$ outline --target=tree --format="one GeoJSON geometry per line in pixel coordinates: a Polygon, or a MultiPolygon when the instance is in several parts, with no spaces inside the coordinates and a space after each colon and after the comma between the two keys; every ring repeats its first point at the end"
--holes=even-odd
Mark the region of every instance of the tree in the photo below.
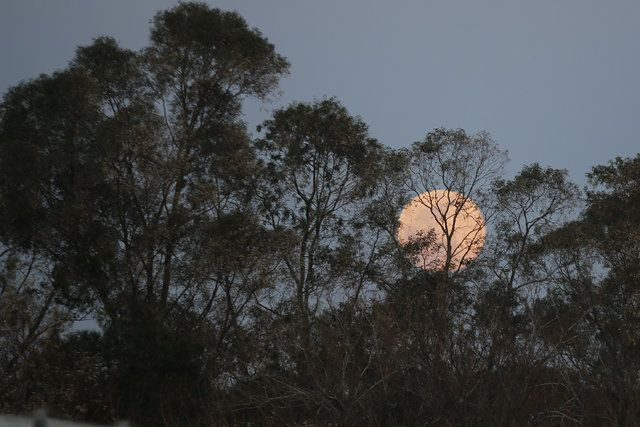
{"type": "MultiPolygon", "coordinates": [[[[454,274],[464,264],[466,247],[453,245],[453,236],[456,231],[455,225],[465,213],[465,203],[469,200],[479,203],[487,215],[489,210],[482,204],[493,179],[498,178],[506,159],[506,153],[500,150],[486,131],[470,136],[463,130],[436,129],[428,134],[424,140],[414,143],[410,152],[409,169],[406,184],[407,190],[414,196],[419,197],[419,202],[429,210],[438,224],[437,234],[443,234],[445,242],[441,251],[445,260],[443,268],[445,275],[454,274]],[[457,256],[461,258],[457,268],[452,267],[452,259],[457,256]],[[444,190],[435,194],[434,190],[444,190]],[[447,199],[442,204],[441,198],[447,199]]],[[[472,243],[484,243],[475,241],[482,238],[479,232],[486,224],[480,222],[469,234],[473,235],[472,243]]]]}
{"type": "MultiPolygon", "coordinates": [[[[6,248],[0,252],[1,265],[0,270],[0,373],[2,377],[0,384],[0,396],[12,395],[18,400],[24,399],[24,392],[28,387],[28,379],[33,370],[38,368],[32,362],[35,355],[53,338],[66,328],[73,319],[68,310],[55,303],[59,293],[51,285],[51,278],[46,264],[41,257],[25,254],[16,249],[6,248]]],[[[0,404],[0,410],[11,409],[0,404]]]]}
{"type": "Polygon", "coordinates": [[[550,291],[550,285],[557,278],[553,268],[547,264],[547,256],[544,238],[561,227],[578,204],[580,193],[577,187],[567,179],[567,171],[550,168],[543,168],[536,163],[525,167],[511,180],[497,179],[492,189],[496,195],[496,208],[494,237],[490,243],[485,261],[494,283],[486,290],[491,294],[491,298],[504,298],[503,304],[496,306],[491,301],[489,305],[508,311],[498,314],[489,321],[493,325],[505,325],[510,331],[507,339],[513,341],[515,337],[514,327],[517,322],[513,310],[519,306],[526,311],[539,293],[540,285],[546,291],[550,291]],[[528,295],[520,296],[525,291],[529,291],[528,295]]]}
{"type": "Polygon", "coordinates": [[[581,214],[573,215],[583,200],[564,170],[531,164],[508,180],[501,175],[506,155],[485,132],[437,129],[405,151],[385,147],[371,136],[365,123],[333,98],[281,107],[250,138],[242,114],[243,100],[270,98],[289,66],[257,29],[250,29],[240,16],[198,3],[184,3],[154,16],[149,46],[137,52],[122,48],[109,36],[79,48],[67,69],[24,82],[6,92],[0,105],[0,412],[28,413],[43,405],[62,417],[108,423],[124,417],[139,425],[378,425],[631,424],[639,418],[640,322],[640,156],[593,167],[581,214]],[[438,226],[406,245],[398,239],[400,209],[415,197],[435,216],[438,226]],[[454,239],[471,200],[484,213],[460,245],[454,239]],[[418,269],[411,259],[426,247],[443,255],[439,270],[418,269]],[[99,324],[97,331],[73,331],[72,320],[93,316],[99,324]],[[472,261],[470,243],[485,246],[481,255],[472,261]]]}
{"type": "MultiPolygon", "coordinates": [[[[271,230],[286,230],[291,237],[290,248],[283,258],[286,292],[290,292],[298,327],[298,344],[305,358],[310,356],[311,322],[316,309],[329,301],[335,278],[330,253],[339,249],[348,235],[348,228],[359,215],[358,204],[371,194],[376,182],[377,165],[382,153],[379,144],[368,135],[367,127],[360,119],[350,116],[345,108],[332,98],[309,104],[298,103],[275,112],[274,117],[263,124],[264,138],[259,142],[265,166],[265,192],[261,197],[265,221],[271,230]]],[[[308,369],[308,361],[300,360],[302,371],[308,369]]]]}
{"type": "Polygon", "coordinates": [[[580,193],[577,187],[567,179],[567,171],[549,168],[543,168],[536,163],[525,167],[511,180],[500,179],[495,182],[493,190],[497,196],[496,235],[495,239],[505,246],[497,253],[492,253],[491,260],[500,264],[492,265],[492,271],[507,290],[516,291],[525,287],[545,282],[545,278],[536,277],[533,265],[522,265],[526,261],[534,261],[536,256],[528,256],[527,251],[533,249],[543,236],[553,231],[564,223],[579,201],[580,193]]]}
{"type": "MultiPolygon", "coordinates": [[[[131,351],[119,353],[123,367],[140,353],[151,354],[153,340],[176,340],[185,328],[210,330],[210,340],[198,351],[216,360],[224,355],[228,337],[257,291],[269,285],[273,247],[278,238],[261,227],[252,206],[257,159],[241,118],[242,101],[248,97],[263,99],[275,91],[279,77],[287,72],[288,64],[258,30],[249,28],[239,14],[212,9],[202,3],[184,3],[154,16],[150,45],[138,52],[120,48],[112,38],[100,37],[89,46],[79,48],[69,68],[50,76],[42,76],[11,89],[4,97],[0,125],[0,240],[43,258],[52,272],[52,286],[60,291],[63,303],[77,311],[92,309],[107,335],[131,351]],[[136,329],[144,330],[145,340],[130,339],[136,329]],[[230,261],[230,254],[243,254],[230,261]]],[[[149,388],[165,389],[161,383],[171,377],[161,376],[149,388]]],[[[142,419],[160,408],[145,408],[146,414],[124,414],[142,419]]],[[[122,389],[117,397],[126,401],[127,395],[122,389]]],[[[222,363],[207,363],[218,371],[222,363]]]]}
{"type": "Polygon", "coordinates": [[[640,250],[638,238],[640,234],[638,207],[640,203],[640,155],[633,158],[617,158],[605,165],[595,166],[588,175],[590,186],[587,192],[586,207],[578,221],[570,224],[551,239],[564,261],[561,285],[568,312],[577,314],[574,329],[580,331],[579,338],[572,347],[571,363],[579,373],[578,379],[566,381],[568,387],[580,391],[580,400],[597,402],[600,416],[608,422],[622,424],[633,422],[640,413],[640,404],[636,398],[640,385],[636,373],[640,365],[638,327],[640,323],[639,307],[640,295],[638,291],[640,250]],[[581,387],[580,381],[586,378],[588,386],[597,387],[599,394],[581,387]]]}
{"type": "Polygon", "coordinates": [[[528,399],[528,390],[549,373],[542,369],[550,359],[556,358],[575,335],[559,331],[554,322],[554,310],[559,306],[554,293],[559,274],[553,266],[552,247],[546,242],[547,236],[563,226],[578,204],[580,194],[578,188],[567,179],[567,171],[533,165],[524,166],[512,180],[498,179],[492,184],[496,202],[492,237],[487,244],[482,262],[486,267],[484,282],[478,291],[474,303],[474,323],[481,338],[480,363],[486,364],[487,382],[495,381],[492,371],[503,370],[510,373],[501,379],[502,385],[510,391],[498,396],[499,391],[491,387],[487,391],[487,398],[483,404],[506,419],[515,416],[514,412],[522,402],[528,399]],[[544,340],[553,334],[551,330],[558,332],[552,343],[544,340]],[[509,377],[518,378],[518,383],[509,377]]]}
{"type": "Polygon", "coordinates": [[[490,214],[487,203],[483,203],[492,181],[498,177],[506,160],[506,153],[500,150],[485,131],[471,136],[461,129],[455,130],[437,129],[427,135],[424,140],[415,143],[407,154],[409,158],[405,188],[414,196],[430,211],[438,226],[437,235],[442,235],[444,239],[443,247],[436,248],[444,260],[441,279],[436,282],[436,295],[437,328],[442,341],[447,325],[448,298],[452,287],[451,277],[455,277],[465,263],[471,245],[482,245],[484,237],[482,233],[486,223],[478,223],[467,233],[470,239],[464,239],[467,245],[453,244],[456,231],[456,224],[466,213],[467,201],[478,203],[485,217],[490,214]],[[452,261],[455,257],[459,258],[459,264],[454,267],[452,261]]]}

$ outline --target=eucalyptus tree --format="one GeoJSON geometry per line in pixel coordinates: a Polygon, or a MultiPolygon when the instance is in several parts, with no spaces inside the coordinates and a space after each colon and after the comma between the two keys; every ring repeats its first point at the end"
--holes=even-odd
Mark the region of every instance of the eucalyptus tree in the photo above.
{"type": "MultiPolygon", "coordinates": [[[[589,185],[581,214],[572,220],[570,214],[579,203],[579,191],[566,178],[565,172],[535,165],[526,167],[513,180],[497,182],[498,199],[502,207],[497,236],[500,250],[491,252],[486,261],[491,261],[500,293],[494,289],[480,301],[479,320],[495,333],[490,339],[489,365],[514,366],[521,375],[534,380],[542,366],[553,366],[552,380],[529,385],[556,394],[555,384],[563,384],[556,407],[545,406],[541,412],[565,419],[581,419],[585,423],[626,424],[636,419],[640,406],[636,397],[640,385],[636,374],[640,361],[638,354],[638,253],[638,187],[640,164],[637,158],[617,158],[608,164],[594,167],[588,175],[589,185]],[[522,295],[522,291],[541,286],[541,292],[522,295]],[[592,409],[585,413],[585,405],[592,409]]],[[[511,394],[518,400],[518,391],[511,394]]]]}
{"type": "Polygon", "coordinates": [[[488,199],[491,194],[490,189],[491,183],[500,176],[503,166],[507,159],[506,152],[501,151],[486,131],[469,136],[463,129],[451,130],[441,128],[428,133],[424,139],[415,143],[406,153],[408,157],[408,165],[405,184],[406,190],[431,213],[436,223],[435,236],[442,236],[442,241],[436,239],[430,243],[437,246],[433,248],[443,261],[443,267],[437,274],[435,294],[436,318],[436,328],[442,342],[447,329],[450,293],[455,284],[452,280],[468,260],[470,246],[481,247],[484,242],[484,232],[487,215],[490,215],[488,199]],[[461,244],[456,244],[454,238],[458,226],[469,213],[465,210],[471,205],[467,202],[477,203],[484,216],[483,220],[477,221],[470,225],[461,244]],[[452,261],[456,257],[460,259],[456,266],[452,261]]]}
{"type": "Polygon", "coordinates": [[[273,118],[265,122],[261,128],[265,135],[259,143],[264,164],[264,191],[261,197],[264,220],[271,230],[280,230],[289,236],[289,245],[282,258],[282,286],[298,324],[297,344],[308,358],[313,318],[317,310],[330,303],[340,272],[340,264],[353,262],[339,255],[350,255],[352,249],[345,250],[355,243],[348,232],[363,226],[363,205],[374,192],[383,150],[378,142],[369,136],[367,126],[359,118],[349,115],[348,111],[334,99],[325,99],[311,104],[297,103],[275,112],[273,118]]]}
{"type": "Polygon", "coordinates": [[[117,309],[108,295],[122,286],[130,296],[168,308],[188,283],[206,278],[184,277],[199,260],[190,251],[202,238],[202,231],[230,215],[247,211],[255,158],[241,119],[241,101],[248,96],[263,98],[275,89],[278,76],[287,71],[287,63],[257,30],[250,29],[238,14],[211,9],[202,4],[186,3],[155,16],[150,46],[137,53],[118,47],[112,38],[98,38],[92,45],[79,48],[70,69],[48,76],[44,76],[11,89],[3,101],[2,134],[3,213],[6,218],[3,237],[46,252],[67,273],[82,277],[94,264],[93,272],[104,280],[106,288],[95,289],[107,314],[117,309]],[[118,264],[118,270],[108,270],[108,263],[118,264]],[[81,242],[74,258],[72,246],[81,242]]]}
{"type": "MultiPolygon", "coordinates": [[[[441,250],[444,261],[443,270],[446,276],[456,273],[466,262],[469,248],[456,245],[453,237],[456,232],[456,225],[462,222],[462,217],[466,214],[467,200],[478,204],[486,216],[489,212],[485,199],[490,195],[489,191],[492,181],[500,176],[503,167],[507,159],[506,152],[499,149],[488,133],[480,132],[474,135],[468,135],[463,129],[449,130],[440,128],[428,133],[424,140],[416,142],[407,153],[409,158],[406,186],[411,195],[418,198],[418,202],[426,207],[435,219],[437,226],[436,234],[444,236],[441,250]],[[457,256],[461,258],[458,266],[453,265],[452,260],[457,256]]],[[[468,233],[473,243],[483,244],[481,231],[485,226],[485,221],[479,221],[468,233]]]]}
{"type": "MultiPolygon", "coordinates": [[[[69,67],[52,75],[44,75],[11,88],[4,97],[0,114],[0,241],[45,258],[51,270],[53,286],[61,292],[61,300],[77,312],[94,311],[108,336],[113,336],[122,354],[135,364],[136,349],[126,350],[136,327],[152,328],[144,332],[159,334],[166,328],[174,336],[203,327],[212,334],[202,350],[205,354],[223,354],[226,338],[259,288],[269,286],[278,238],[261,227],[252,207],[258,160],[242,119],[242,102],[249,97],[264,99],[274,93],[280,76],[287,73],[288,63],[258,30],[250,28],[237,13],[220,11],[199,3],[183,3],[171,9],[159,12],[153,19],[149,46],[137,52],[122,48],[110,37],[99,37],[90,46],[79,47],[69,67]]],[[[151,338],[138,344],[155,342],[151,338]]]]}
{"type": "Polygon", "coordinates": [[[0,396],[4,396],[5,403],[0,405],[0,409],[4,412],[11,410],[11,402],[25,400],[25,395],[30,386],[27,384],[30,371],[36,367],[32,362],[34,355],[54,337],[67,328],[72,319],[68,309],[57,304],[58,291],[51,286],[51,272],[43,258],[31,253],[22,253],[14,248],[4,248],[0,252],[0,377],[0,396]]]}
{"type": "Polygon", "coordinates": [[[502,420],[516,416],[517,403],[529,400],[527,389],[538,386],[541,390],[548,386],[537,383],[551,374],[540,368],[563,352],[572,335],[567,333],[552,343],[546,340],[552,330],[558,329],[552,314],[559,307],[553,295],[561,276],[553,248],[547,241],[549,234],[561,229],[575,212],[580,200],[580,191],[567,177],[567,171],[533,165],[524,166],[512,179],[497,179],[493,184],[495,210],[492,229],[481,262],[484,272],[473,304],[476,341],[477,363],[483,367],[486,383],[496,381],[496,368],[505,373],[500,380],[508,392],[489,387],[481,404],[486,412],[501,413],[502,420]],[[511,378],[521,378],[517,382],[511,378]]]}
{"type": "Polygon", "coordinates": [[[492,237],[488,245],[484,263],[488,267],[487,286],[481,291],[477,306],[491,330],[498,331],[498,335],[487,341],[492,344],[488,359],[491,365],[494,361],[494,352],[500,350],[507,356],[514,352],[513,346],[518,330],[529,329],[540,334],[543,326],[536,324],[543,320],[536,315],[533,307],[539,299],[552,291],[560,276],[559,267],[552,248],[546,244],[547,236],[566,225],[580,203],[580,190],[568,179],[566,170],[545,168],[536,163],[525,167],[511,180],[497,179],[492,187],[496,197],[496,211],[492,237]],[[505,342],[496,338],[502,334],[505,342]],[[496,305],[496,299],[502,303],[496,305]]]}
{"type": "Polygon", "coordinates": [[[640,412],[640,403],[637,398],[640,385],[637,373],[640,368],[640,336],[638,329],[640,322],[640,294],[638,286],[640,282],[640,213],[640,155],[630,158],[616,158],[607,164],[595,166],[588,175],[590,185],[586,193],[586,206],[579,220],[571,224],[551,239],[561,253],[567,254],[561,288],[566,312],[561,318],[565,324],[570,319],[576,324],[575,343],[567,357],[568,365],[580,373],[580,378],[587,378],[586,385],[567,379],[566,386],[578,391],[581,401],[596,400],[598,416],[610,423],[624,424],[633,423],[640,412]],[[594,386],[600,393],[594,400],[594,386]]]}
{"type": "Polygon", "coordinates": [[[544,168],[536,163],[525,167],[511,180],[497,179],[493,188],[497,200],[495,230],[489,257],[492,272],[507,292],[514,292],[549,281],[548,271],[535,263],[537,257],[535,251],[539,249],[543,237],[564,225],[578,206],[580,198],[580,192],[576,185],[568,180],[566,170],[544,168]]]}

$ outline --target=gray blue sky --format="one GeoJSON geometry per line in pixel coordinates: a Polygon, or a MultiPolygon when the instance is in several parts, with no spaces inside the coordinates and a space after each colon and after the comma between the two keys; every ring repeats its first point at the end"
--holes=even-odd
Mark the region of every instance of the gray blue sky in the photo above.
{"type": "MultiPolygon", "coordinates": [[[[269,111],[292,101],[307,101],[334,94],[354,114],[360,115],[369,125],[372,135],[393,148],[407,146],[435,127],[460,127],[469,131],[488,130],[500,145],[510,151],[510,172],[531,161],[569,170],[574,180],[584,184],[584,174],[592,165],[603,163],[618,155],[629,156],[639,153],[640,101],[640,0],[326,0],[208,0],[211,6],[238,11],[251,25],[260,29],[292,63],[291,75],[281,83],[282,96],[261,109],[252,104],[247,110],[247,120],[252,126],[269,116],[269,111]]],[[[150,19],[156,11],[177,4],[177,0],[0,0],[0,92],[28,78],[63,68],[72,57],[76,46],[90,43],[95,36],[112,35],[125,47],[136,49],[146,46],[150,19]]]]}

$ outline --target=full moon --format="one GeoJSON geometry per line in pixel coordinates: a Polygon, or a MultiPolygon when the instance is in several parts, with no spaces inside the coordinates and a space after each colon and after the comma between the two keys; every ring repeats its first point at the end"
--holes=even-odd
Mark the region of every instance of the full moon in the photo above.
{"type": "Polygon", "coordinates": [[[457,270],[478,256],[483,247],[486,235],[486,228],[484,218],[479,208],[471,199],[451,190],[434,190],[417,195],[405,206],[400,215],[397,237],[402,245],[412,244],[414,250],[409,250],[411,260],[417,267],[428,270],[441,270],[446,267],[447,253],[451,255],[449,270],[457,270]]]}

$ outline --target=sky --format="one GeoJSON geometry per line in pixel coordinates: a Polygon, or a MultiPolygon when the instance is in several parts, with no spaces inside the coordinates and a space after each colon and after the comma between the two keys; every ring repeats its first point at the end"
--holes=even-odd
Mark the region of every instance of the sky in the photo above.
{"type": "MultiPolygon", "coordinates": [[[[209,6],[238,11],[252,27],[258,28],[291,63],[291,74],[280,83],[281,95],[267,104],[249,103],[245,117],[251,128],[269,116],[271,111],[295,101],[311,101],[334,95],[355,115],[359,115],[369,126],[371,135],[393,148],[408,147],[435,127],[462,128],[470,132],[487,130],[501,147],[508,150],[511,160],[507,173],[514,174],[525,164],[536,163],[566,169],[578,184],[585,184],[584,174],[594,165],[605,163],[617,156],[634,156],[640,149],[637,136],[640,125],[640,0],[345,0],[209,0],[209,6]]],[[[149,21],[157,11],[178,4],[171,0],[0,0],[0,93],[23,80],[64,68],[78,45],[86,45],[99,35],[111,35],[124,47],[137,50],[147,45],[149,21]]]]}

